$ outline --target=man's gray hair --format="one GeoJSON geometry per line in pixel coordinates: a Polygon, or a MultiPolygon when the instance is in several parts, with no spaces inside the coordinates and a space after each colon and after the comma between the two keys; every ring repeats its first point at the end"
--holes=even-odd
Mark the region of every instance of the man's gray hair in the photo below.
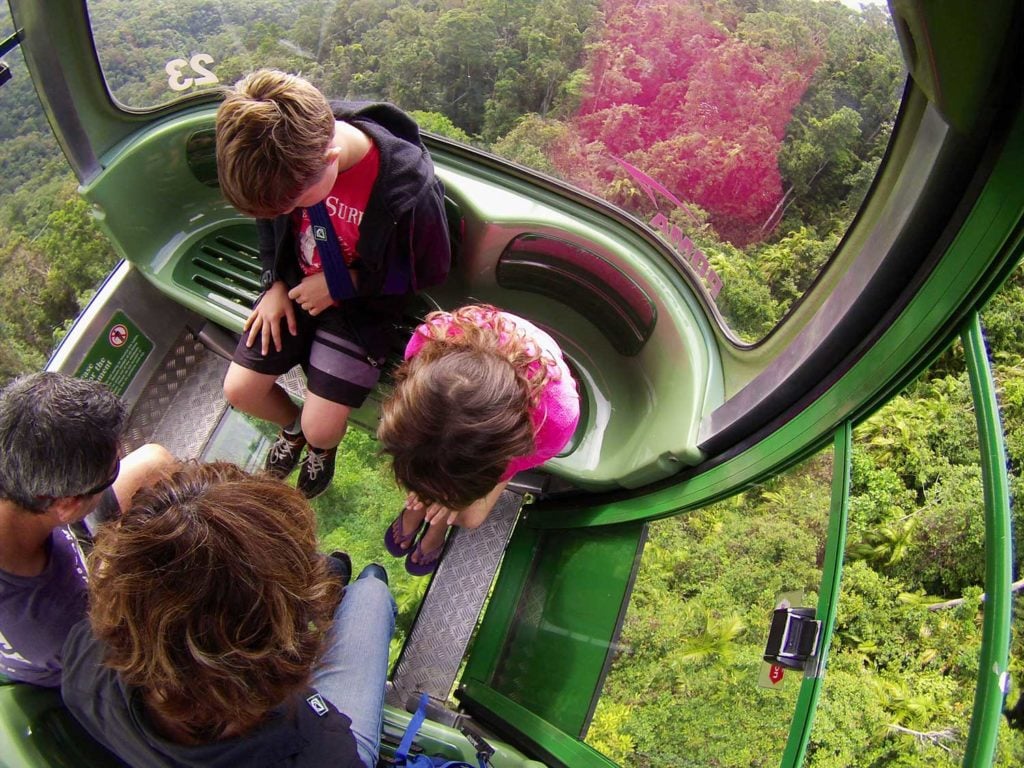
{"type": "Polygon", "coordinates": [[[79,495],[100,484],[109,477],[118,454],[119,444],[126,417],[125,407],[118,397],[99,382],[78,379],[55,372],[41,372],[17,378],[0,391],[0,497],[36,512],[46,511],[52,499],[79,495]]]}

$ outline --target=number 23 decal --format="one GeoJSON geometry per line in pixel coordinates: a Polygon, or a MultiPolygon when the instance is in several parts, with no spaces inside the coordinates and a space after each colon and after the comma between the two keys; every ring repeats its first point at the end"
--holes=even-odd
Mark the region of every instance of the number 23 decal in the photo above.
{"type": "Polygon", "coordinates": [[[189,60],[181,59],[173,59],[165,64],[165,70],[168,75],[168,86],[175,91],[184,91],[193,86],[213,85],[219,82],[217,76],[206,67],[214,62],[214,57],[204,53],[199,53],[192,56],[189,60]],[[186,76],[189,67],[198,77],[186,76]]]}

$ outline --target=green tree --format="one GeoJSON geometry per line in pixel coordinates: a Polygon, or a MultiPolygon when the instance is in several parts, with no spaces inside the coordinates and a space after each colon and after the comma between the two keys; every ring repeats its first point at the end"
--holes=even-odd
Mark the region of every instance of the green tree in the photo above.
{"type": "Polygon", "coordinates": [[[447,116],[434,112],[424,112],[413,110],[410,115],[418,124],[420,128],[463,143],[470,143],[472,137],[453,124],[447,116]]]}

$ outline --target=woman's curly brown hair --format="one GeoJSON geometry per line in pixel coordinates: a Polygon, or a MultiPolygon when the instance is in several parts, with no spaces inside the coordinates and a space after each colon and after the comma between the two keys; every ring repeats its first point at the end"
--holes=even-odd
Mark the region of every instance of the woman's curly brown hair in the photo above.
{"type": "Polygon", "coordinates": [[[91,557],[90,618],[95,636],[109,647],[104,664],[117,671],[126,685],[139,687],[157,715],[181,728],[199,744],[254,727],[273,708],[307,683],[340,596],[340,583],[328,573],[323,557],[317,551],[314,514],[300,493],[273,479],[249,475],[230,463],[193,464],[185,464],[152,487],[136,493],[130,511],[100,535],[91,557]]]}
{"type": "Polygon", "coordinates": [[[530,415],[551,375],[557,375],[557,367],[519,327],[492,305],[468,305],[447,313],[430,313],[418,333],[425,331],[430,336],[417,355],[402,363],[395,373],[395,388],[383,405],[378,434],[382,452],[392,455],[396,481],[426,501],[436,501],[452,509],[461,509],[487,494],[497,484],[513,458],[530,454],[534,448],[535,429],[530,415]]]}

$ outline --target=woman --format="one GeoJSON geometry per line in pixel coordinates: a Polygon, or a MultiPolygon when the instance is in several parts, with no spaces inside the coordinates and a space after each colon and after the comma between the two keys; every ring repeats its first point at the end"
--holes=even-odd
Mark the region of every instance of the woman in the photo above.
{"type": "Polygon", "coordinates": [[[251,476],[231,464],[186,465],[135,498],[131,509],[98,539],[91,563],[89,620],[75,625],[65,645],[64,702],[92,735],[129,764],[139,766],[376,766],[389,644],[394,627],[395,607],[380,566],[370,566],[342,593],[341,583],[317,551],[314,514],[300,493],[273,479],[251,476]]]}

